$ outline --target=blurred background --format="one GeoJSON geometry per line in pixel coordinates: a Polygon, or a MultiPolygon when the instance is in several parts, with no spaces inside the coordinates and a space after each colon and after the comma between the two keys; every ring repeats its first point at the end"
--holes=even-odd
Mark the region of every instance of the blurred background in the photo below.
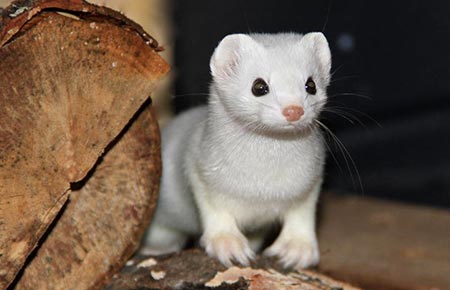
{"type": "MultiPolygon", "coordinates": [[[[372,196],[440,207],[450,207],[450,4],[447,0],[421,1],[395,1],[319,0],[313,1],[281,0],[277,1],[237,0],[218,1],[204,0],[189,1],[145,0],[105,0],[90,1],[106,5],[121,11],[139,23],[166,48],[163,56],[172,64],[172,72],[154,95],[158,115],[163,125],[172,115],[204,102],[210,80],[209,59],[215,47],[224,36],[231,33],[269,32],[301,32],[322,31],[329,40],[333,58],[332,81],[329,91],[329,106],[340,114],[323,113],[322,120],[336,135],[343,145],[329,137],[328,142],[331,149],[327,164],[325,188],[332,191],[367,196],[372,196]]],[[[10,1],[0,0],[2,6],[10,1]]]]}

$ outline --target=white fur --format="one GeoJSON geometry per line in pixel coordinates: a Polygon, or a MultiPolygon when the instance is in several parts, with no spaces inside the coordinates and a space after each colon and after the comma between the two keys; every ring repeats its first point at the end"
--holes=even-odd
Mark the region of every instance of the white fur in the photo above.
{"type": "MultiPolygon", "coordinates": [[[[319,254],[315,231],[315,210],[321,184],[325,153],[321,132],[314,123],[326,99],[326,90],[330,77],[331,56],[327,41],[321,33],[311,33],[304,35],[288,33],[282,34],[229,35],[222,40],[212,56],[210,66],[213,79],[210,90],[209,105],[191,110],[178,116],[162,133],[163,175],[159,202],[152,224],[146,237],[145,248],[149,253],[163,253],[181,249],[189,235],[202,234],[201,243],[209,255],[217,258],[227,266],[235,261],[246,265],[254,254],[245,235],[250,232],[263,233],[263,229],[276,222],[281,222],[283,226],[280,235],[264,253],[277,256],[285,267],[302,268],[319,263],[319,254]],[[288,122],[282,112],[284,108],[291,105],[302,106],[305,114],[298,121],[288,122]],[[269,94],[256,98],[250,90],[256,78],[263,78],[269,86],[269,94]],[[311,76],[317,85],[316,95],[308,95],[305,89],[305,83],[311,76]]],[[[261,245],[262,235],[256,238],[254,245],[261,245]]]]}

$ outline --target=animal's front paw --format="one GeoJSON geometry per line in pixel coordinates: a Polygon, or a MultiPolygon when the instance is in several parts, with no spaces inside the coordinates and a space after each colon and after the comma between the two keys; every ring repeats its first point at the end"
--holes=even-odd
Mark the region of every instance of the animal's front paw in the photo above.
{"type": "Polygon", "coordinates": [[[320,257],[317,242],[315,238],[297,237],[284,237],[280,236],[271,246],[264,251],[264,254],[268,256],[277,256],[282,264],[284,268],[288,268],[301,269],[311,266],[318,265],[320,257]]]}
{"type": "Polygon", "coordinates": [[[211,235],[203,235],[201,242],[206,251],[209,256],[217,258],[222,264],[228,267],[232,266],[232,261],[235,261],[243,265],[248,265],[250,261],[254,258],[254,252],[250,248],[247,239],[241,234],[221,233],[211,235]]]}

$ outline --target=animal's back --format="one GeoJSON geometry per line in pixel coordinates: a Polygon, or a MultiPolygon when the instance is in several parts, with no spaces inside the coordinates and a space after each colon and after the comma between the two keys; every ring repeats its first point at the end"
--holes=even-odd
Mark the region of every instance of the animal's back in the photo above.
{"type": "Polygon", "coordinates": [[[188,110],[177,117],[162,130],[162,154],[163,170],[159,200],[154,219],[158,222],[176,229],[193,234],[198,233],[200,229],[196,208],[190,188],[189,184],[186,178],[184,161],[185,153],[195,130],[202,128],[207,112],[207,107],[203,106],[188,110]]]}

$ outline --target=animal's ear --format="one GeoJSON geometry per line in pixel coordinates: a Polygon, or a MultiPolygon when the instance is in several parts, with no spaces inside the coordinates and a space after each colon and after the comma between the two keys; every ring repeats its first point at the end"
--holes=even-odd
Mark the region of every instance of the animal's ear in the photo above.
{"type": "Polygon", "coordinates": [[[331,52],[327,41],[323,33],[319,32],[313,32],[304,35],[301,40],[302,44],[312,51],[315,56],[320,68],[321,73],[329,82],[329,78],[331,67],[331,52]]]}
{"type": "Polygon", "coordinates": [[[214,78],[228,78],[234,74],[237,70],[244,57],[249,54],[253,52],[257,49],[258,45],[250,36],[243,34],[232,34],[225,37],[219,44],[215,50],[211,58],[210,63],[210,69],[212,74],[214,78]]]}

